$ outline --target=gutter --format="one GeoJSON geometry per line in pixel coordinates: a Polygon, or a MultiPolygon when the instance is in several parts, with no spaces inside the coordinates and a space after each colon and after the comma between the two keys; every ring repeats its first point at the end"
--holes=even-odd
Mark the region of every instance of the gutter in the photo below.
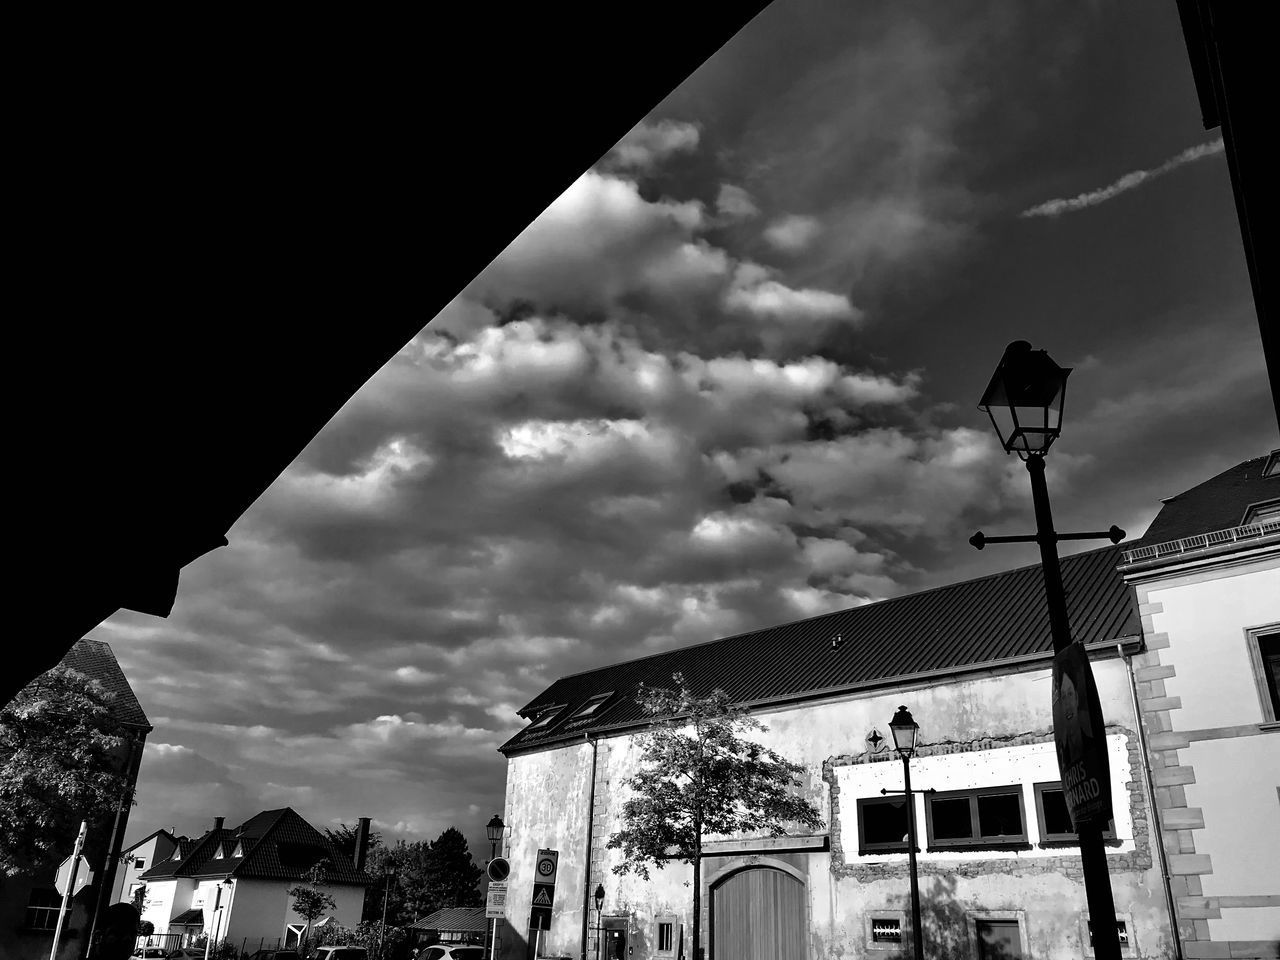
{"type": "Polygon", "coordinates": [[[583,907],[583,922],[581,952],[581,960],[587,960],[587,949],[589,934],[589,917],[592,891],[590,887],[594,820],[594,801],[597,772],[598,738],[591,738],[589,733],[584,733],[584,742],[590,742],[592,749],[592,769],[589,793],[586,842],[586,856],[584,874],[583,907]]]}
{"type": "Polygon", "coordinates": [[[1158,805],[1154,793],[1154,786],[1145,730],[1139,705],[1135,675],[1130,655],[1125,652],[1123,645],[1117,642],[1116,647],[1125,664],[1137,734],[1142,755],[1142,761],[1147,799],[1155,832],[1155,845],[1157,849],[1176,960],[1184,960],[1183,947],[1178,927],[1175,901],[1172,890],[1169,866],[1163,840],[1163,832],[1158,805]]]}

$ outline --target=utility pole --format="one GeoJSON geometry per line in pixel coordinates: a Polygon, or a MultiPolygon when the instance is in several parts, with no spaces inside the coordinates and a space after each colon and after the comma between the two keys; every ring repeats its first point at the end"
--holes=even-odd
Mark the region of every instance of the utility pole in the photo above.
{"type": "Polygon", "coordinates": [[[50,954],[50,960],[56,960],[62,933],[71,898],[74,894],[80,859],[87,831],[87,822],[82,820],[79,829],[72,855],[69,880],[62,900],[50,954]]]}

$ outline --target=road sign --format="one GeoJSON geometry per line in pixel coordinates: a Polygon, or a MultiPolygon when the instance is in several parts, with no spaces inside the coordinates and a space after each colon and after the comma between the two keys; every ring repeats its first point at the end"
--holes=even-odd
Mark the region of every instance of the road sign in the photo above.
{"type": "Polygon", "coordinates": [[[487,875],[490,881],[502,883],[508,879],[510,871],[509,861],[503,857],[496,857],[489,861],[487,868],[487,875]]]}
{"type": "Polygon", "coordinates": [[[532,906],[549,908],[553,905],[554,895],[554,886],[550,884],[546,884],[535,882],[532,902],[532,906]]]}
{"type": "Polygon", "coordinates": [[[550,930],[551,926],[551,908],[547,907],[532,907],[530,914],[530,921],[529,928],[535,930],[550,930]]]}
{"type": "Polygon", "coordinates": [[[1091,821],[1105,828],[1112,815],[1109,761],[1105,727],[1098,694],[1087,655],[1079,644],[1073,642],[1055,656],[1052,675],[1052,708],[1056,749],[1065,799],[1074,825],[1091,821]]]}
{"type": "Polygon", "coordinates": [[[486,903],[486,919],[502,919],[505,915],[505,908],[507,893],[507,882],[490,881],[487,892],[486,903]]]}
{"type": "MultiPolygon", "coordinates": [[[[60,895],[67,896],[72,871],[73,857],[68,856],[61,864],[58,869],[55,880],[55,887],[60,895]]],[[[79,856],[79,866],[76,872],[74,888],[70,890],[70,895],[73,896],[92,882],[92,875],[88,861],[85,857],[79,856]]]]}
{"type": "Polygon", "coordinates": [[[540,849],[537,853],[535,882],[543,884],[555,884],[558,861],[558,851],[547,849],[540,849]]]}

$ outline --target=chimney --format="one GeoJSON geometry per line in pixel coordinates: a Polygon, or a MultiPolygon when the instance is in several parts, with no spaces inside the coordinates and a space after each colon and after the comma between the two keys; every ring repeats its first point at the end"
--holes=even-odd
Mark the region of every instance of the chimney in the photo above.
{"type": "Polygon", "coordinates": [[[214,818],[214,822],[213,831],[219,831],[223,829],[224,820],[224,816],[218,816],[214,818]]]}
{"type": "Polygon", "coordinates": [[[368,844],[371,819],[367,817],[359,818],[355,841],[355,848],[353,857],[355,869],[359,871],[364,869],[368,844]]]}

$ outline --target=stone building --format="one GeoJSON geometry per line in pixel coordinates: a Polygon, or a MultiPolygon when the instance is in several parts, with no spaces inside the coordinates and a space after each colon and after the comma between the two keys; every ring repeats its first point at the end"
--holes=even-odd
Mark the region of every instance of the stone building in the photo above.
{"type": "MultiPolygon", "coordinates": [[[[806,769],[800,791],[820,808],[826,828],[775,839],[763,836],[709,837],[702,872],[702,944],[712,960],[818,960],[828,958],[887,958],[905,955],[910,913],[904,800],[879,791],[902,787],[902,766],[890,749],[888,722],[900,704],[908,705],[920,727],[918,756],[912,763],[913,788],[939,791],[914,797],[925,950],[929,958],[998,956],[1074,960],[1092,955],[1080,858],[1062,796],[1051,730],[1051,640],[1038,565],[613,665],[558,680],[520,712],[529,724],[501,748],[508,760],[505,812],[511,873],[498,956],[673,958],[691,956],[691,866],[674,863],[652,872],[650,881],[612,873],[621,851],[606,849],[608,836],[619,828],[645,720],[635,698],[639,684],[665,686],[678,670],[696,693],[720,687],[769,727],[753,737],[806,769]],[[538,850],[560,854],[549,931],[528,931],[538,850]],[[598,884],[606,895],[599,915],[592,897],[598,884]]],[[[1131,658],[1145,648],[1135,594],[1118,573],[1120,549],[1109,547],[1063,559],[1073,634],[1092,658],[1106,725],[1115,816],[1108,833],[1107,860],[1126,957],[1172,957],[1174,941],[1148,789],[1131,658]]]]}

